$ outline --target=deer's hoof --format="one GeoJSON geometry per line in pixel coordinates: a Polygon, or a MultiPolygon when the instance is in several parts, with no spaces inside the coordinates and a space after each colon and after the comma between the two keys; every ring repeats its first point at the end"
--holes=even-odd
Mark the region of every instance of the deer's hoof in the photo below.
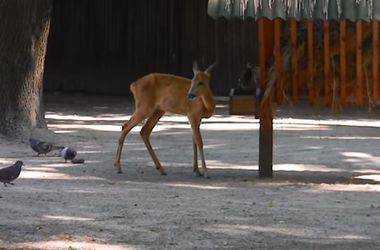
{"type": "Polygon", "coordinates": [[[155,168],[160,172],[161,175],[167,175],[167,173],[166,173],[164,168],[161,166],[155,168]]]}
{"type": "Polygon", "coordinates": [[[114,166],[117,170],[117,173],[120,174],[122,173],[121,166],[122,165],[118,162],[116,162],[115,161],[114,166]]]}
{"type": "Polygon", "coordinates": [[[203,175],[204,178],[209,179],[210,179],[210,176],[209,176],[207,171],[204,171],[202,175],[203,175]]]}
{"type": "Polygon", "coordinates": [[[203,177],[203,173],[200,172],[199,169],[194,169],[194,171],[197,177],[203,177]]]}
{"type": "Polygon", "coordinates": [[[164,168],[162,167],[156,169],[162,174],[160,175],[167,175],[164,168]]]}

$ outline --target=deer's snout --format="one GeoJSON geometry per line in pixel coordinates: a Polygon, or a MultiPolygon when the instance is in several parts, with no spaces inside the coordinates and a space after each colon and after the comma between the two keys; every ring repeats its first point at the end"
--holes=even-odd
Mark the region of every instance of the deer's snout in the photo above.
{"type": "Polygon", "coordinates": [[[195,94],[191,93],[188,94],[188,99],[191,101],[195,100],[197,96],[195,94]]]}

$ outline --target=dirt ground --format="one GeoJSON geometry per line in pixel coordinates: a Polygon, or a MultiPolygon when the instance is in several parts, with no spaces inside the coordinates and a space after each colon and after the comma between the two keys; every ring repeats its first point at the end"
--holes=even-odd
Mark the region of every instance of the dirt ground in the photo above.
{"type": "Polygon", "coordinates": [[[127,98],[74,95],[68,96],[50,95],[46,98],[48,127],[56,133],[55,142],[76,148],[86,163],[82,165],[65,164],[59,157],[36,157],[27,144],[11,142],[0,137],[0,167],[9,165],[19,158],[27,165],[13,187],[0,187],[0,248],[5,249],[195,249],[226,248],[243,249],[380,249],[380,113],[369,115],[365,112],[348,112],[334,117],[326,111],[314,111],[307,107],[279,110],[275,124],[275,175],[273,179],[259,179],[257,170],[258,152],[258,120],[248,117],[227,115],[227,105],[219,104],[215,116],[203,122],[202,126],[207,164],[210,170],[211,179],[197,178],[192,171],[192,147],[191,130],[185,117],[170,115],[164,116],[152,134],[152,144],[169,175],[162,176],[156,171],[139,134],[140,126],[136,127],[127,139],[123,154],[124,174],[117,174],[112,165],[121,124],[132,114],[132,103],[127,98]]]}

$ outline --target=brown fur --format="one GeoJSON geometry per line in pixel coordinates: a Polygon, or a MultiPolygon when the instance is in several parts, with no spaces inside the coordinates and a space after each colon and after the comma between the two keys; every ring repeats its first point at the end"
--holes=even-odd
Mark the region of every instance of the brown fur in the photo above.
{"type": "Polygon", "coordinates": [[[122,150],[125,138],[132,128],[145,119],[147,120],[140,133],[149,152],[158,170],[165,175],[164,169],[161,165],[150,143],[149,137],[154,127],[158,121],[166,112],[170,113],[187,115],[193,131],[194,160],[193,164],[194,170],[198,175],[203,175],[207,176],[207,170],[204,158],[203,149],[203,144],[199,128],[202,118],[209,118],[214,113],[215,105],[212,92],[209,85],[210,79],[210,71],[212,66],[207,70],[203,72],[198,70],[196,64],[194,66],[194,77],[192,80],[173,75],[154,73],[144,77],[131,84],[130,89],[133,94],[135,102],[135,111],[128,122],[124,123],[121,137],[120,138],[115,162],[115,166],[120,173],[121,171],[121,166],[120,162],[122,150]],[[203,173],[199,172],[197,160],[197,149],[199,149],[202,162],[203,173]],[[196,100],[189,100],[188,94],[196,95],[196,100]]]}

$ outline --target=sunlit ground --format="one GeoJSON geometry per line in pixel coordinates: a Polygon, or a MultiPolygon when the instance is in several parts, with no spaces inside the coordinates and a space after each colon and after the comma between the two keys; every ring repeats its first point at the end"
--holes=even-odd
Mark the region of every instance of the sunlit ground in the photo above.
{"type": "MultiPolygon", "coordinates": [[[[316,119],[287,118],[281,117],[274,120],[274,130],[278,132],[283,131],[289,132],[294,131],[306,132],[315,131],[314,136],[307,133],[300,133],[299,138],[304,140],[331,141],[353,141],[368,140],[376,142],[380,140],[380,136],[368,136],[348,134],[333,134],[337,127],[341,128],[347,127],[372,129],[376,130],[380,128],[380,120],[376,119],[326,119],[319,117],[316,119]],[[321,134],[326,132],[329,134],[321,134]]],[[[121,128],[121,124],[129,119],[130,115],[108,113],[93,116],[83,115],[67,115],[48,112],[45,118],[49,119],[49,128],[58,133],[75,133],[82,130],[112,132],[120,132],[121,128]]],[[[259,126],[258,120],[251,117],[218,115],[204,121],[202,128],[203,133],[207,133],[207,131],[228,131],[232,133],[235,131],[254,131],[257,133],[259,126]]],[[[348,170],[346,165],[341,168],[328,166],[331,164],[281,163],[274,163],[274,170],[279,171],[306,171],[327,172],[332,171],[343,172],[348,170]]],[[[153,133],[159,133],[166,132],[175,134],[174,130],[189,130],[189,125],[186,117],[177,115],[170,114],[161,118],[158,125],[154,128],[153,133]]],[[[380,166],[380,157],[362,152],[345,152],[343,151],[338,153],[343,157],[345,162],[360,163],[364,161],[374,166],[380,166]]],[[[209,169],[258,170],[257,164],[249,165],[244,165],[234,164],[217,160],[208,160],[209,169]]],[[[356,171],[355,172],[364,174],[354,177],[358,179],[364,179],[376,181],[380,180],[379,174],[380,168],[364,168],[356,171]]],[[[205,150],[215,148],[223,147],[227,141],[222,141],[217,144],[207,144],[204,146],[205,150]]],[[[133,129],[131,133],[135,133],[141,130],[143,123],[133,129]]],[[[315,150],[321,149],[321,145],[314,148],[315,150]]],[[[313,148],[305,145],[311,152],[313,148]]],[[[224,107],[219,105],[220,109],[224,107]]]]}
{"type": "Polygon", "coordinates": [[[90,99],[70,97],[65,97],[66,106],[55,97],[47,99],[47,115],[48,127],[58,134],[57,143],[72,146],[78,150],[78,157],[87,160],[82,166],[68,163],[52,154],[48,157],[33,157],[34,153],[26,146],[0,140],[0,166],[10,165],[17,159],[22,159],[26,165],[14,187],[0,188],[0,247],[26,249],[121,249],[168,248],[184,249],[195,248],[208,249],[212,248],[253,249],[273,248],[302,249],[330,247],[334,249],[376,249],[380,246],[380,119],[377,115],[347,114],[339,116],[311,115],[311,109],[293,111],[295,115],[279,112],[274,122],[274,165],[275,175],[273,179],[262,180],[258,179],[259,123],[254,117],[238,116],[229,116],[225,104],[218,105],[216,115],[203,121],[201,128],[203,134],[205,155],[211,179],[197,178],[192,171],[192,148],[191,129],[185,117],[170,114],[163,117],[153,131],[151,138],[153,147],[169,175],[161,176],[155,168],[139,135],[142,123],[135,127],[127,138],[122,158],[124,174],[118,176],[113,168],[114,155],[122,124],[130,118],[132,108],[130,102],[124,99],[95,97],[90,99]]]}

